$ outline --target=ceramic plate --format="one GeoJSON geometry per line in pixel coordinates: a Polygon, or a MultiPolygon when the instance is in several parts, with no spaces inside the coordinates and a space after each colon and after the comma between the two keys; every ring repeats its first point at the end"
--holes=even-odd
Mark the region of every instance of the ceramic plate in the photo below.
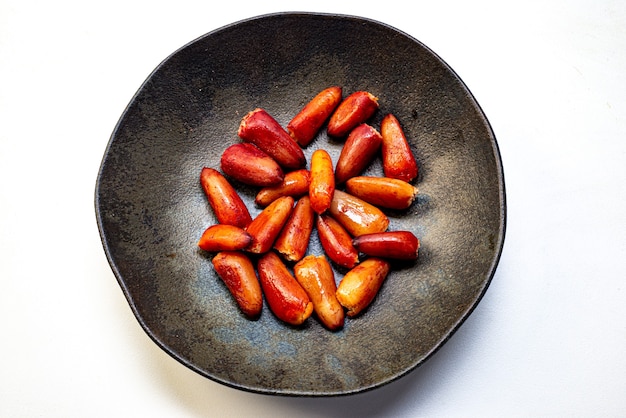
{"type": "MultiPolygon", "coordinates": [[[[96,185],[95,208],[103,246],[112,269],[139,323],[156,344],[184,365],[209,378],[229,386],[258,393],[309,396],[345,395],[379,387],[408,373],[428,359],[453,334],[478,304],[492,279],[503,245],[505,226],[505,194],[502,165],[493,131],[472,94],[451,68],[421,42],[386,24],[358,17],[300,13],[283,13],[256,17],[215,30],[187,44],[163,61],[139,88],[115,128],[102,161],[96,185]],[[331,85],[341,85],[345,95],[358,90],[368,90],[379,98],[380,109],[368,123],[377,128],[385,113],[392,113],[401,121],[421,170],[415,184],[421,192],[409,210],[389,213],[391,230],[411,230],[422,240],[418,261],[396,265],[368,310],[358,317],[347,319],[343,330],[330,333],[313,316],[302,327],[290,327],[279,321],[265,305],[260,319],[252,321],[243,316],[212,267],[210,255],[199,250],[196,243],[204,229],[216,221],[198,180],[203,166],[219,168],[220,155],[228,145],[238,142],[237,129],[243,115],[256,107],[264,108],[284,126],[318,92],[331,85]]],[[[327,148],[335,163],[343,142],[327,138],[324,128],[304,152],[308,159],[316,148],[327,148]]],[[[254,217],[261,209],[253,204],[257,189],[235,184],[254,217]]],[[[382,175],[380,157],[367,169],[366,174],[382,175]]],[[[308,253],[322,253],[314,233],[308,253]]],[[[336,280],[340,280],[346,270],[335,267],[336,280]]]]}

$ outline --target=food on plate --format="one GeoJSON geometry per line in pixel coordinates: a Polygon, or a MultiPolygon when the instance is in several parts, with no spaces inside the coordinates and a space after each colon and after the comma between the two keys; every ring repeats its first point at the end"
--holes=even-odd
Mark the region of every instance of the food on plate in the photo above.
{"type": "Polygon", "coordinates": [[[238,135],[243,141],[252,143],[269,155],[282,167],[288,170],[302,168],[306,165],[306,159],[300,146],[294,141],[286,130],[264,109],[258,108],[246,114],[242,120],[238,129],[238,135]]]}
{"type": "Polygon", "coordinates": [[[203,233],[198,242],[198,246],[203,250],[209,252],[232,251],[241,250],[247,247],[252,241],[251,235],[245,230],[237,226],[224,224],[215,224],[208,227],[203,233]]]}
{"type": "Polygon", "coordinates": [[[260,254],[268,252],[272,247],[293,209],[294,199],[290,196],[285,196],[277,199],[269,205],[253,219],[246,229],[252,238],[250,245],[245,250],[253,253],[260,254]]]}
{"type": "Polygon", "coordinates": [[[254,145],[250,143],[236,143],[226,148],[221,157],[220,165],[223,173],[236,180],[249,185],[262,187],[280,184],[284,180],[284,175],[283,171],[276,161],[264,152],[254,145]]]}
{"type": "Polygon", "coordinates": [[[323,125],[329,118],[340,103],[342,99],[342,88],[338,86],[333,86],[323,90],[307,103],[304,107],[287,125],[287,129],[291,136],[300,146],[305,147],[313,140],[323,125]]]}
{"type": "Polygon", "coordinates": [[[283,256],[286,260],[294,262],[298,261],[303,258],[307,250],[314,224],[314,218],[315,214],[311,205],[309,196],[303,196],[297,201],[291,214],[274,244],[274,249],[283,256]]]}
{"type": "Polygon", "coordinates": [[[317,256],[313,255],[309,255],[304,258],[294,266],[294,273],[297,280],[307,293],[313,304],[314,312],[324,326],[331,330],[338,330],[344,326],[344,322],[345,314],[342,306],[337,299],[336,294],[337,287],[333,271],[327,259],[322,255],[317,256]]]}
{"type": "Polygon", "coordinates": [[[359,251],[370,256],[392,259],[415,260],[418,256],[418,252],[420,244],[419,240],[411,231],[387,231],[385,232],[362,235],[353,239],[353,245],[359,251]]]}
{"type": "Polygon", "coordinates": [[[313,313],[313,304],[306,292],[293,276],[277,254],[273,252],[267,252],[258,260],[257,267],[262,289],[270,309],[276,317],[285,322],[292,325],[300,325],[313,313]]]}
{"type": "Polygon", "coordinates": [[[401,210],[406,209],[411,206],[418,193],[418,188],[405,181],[393,178],[369,176],[357,176],[351,178],[346,182],[345,187],[346,192],[378,207],[401,210]]]}
{"type": "Polygon", "coordinates": [[[347,268],[353,268],[358,262],[358,252],[353,245],[351,236],[340,223],[329,215],[323,214],[317,217],[316,226],[320,243],[326,254],[331,260],[340,266],[347,268]]]}
{"type": "Polygon", "coordinates": [[[316,213],[320,214],[326,211],[330,206],[335,190],[335,179],[332,161],[328,152],[322,149],[318,149],[312,153],[310,174],[311,178],[309,188],[309,196],[311,200],[311,206],[316,213]]]}
{"type": "Polygon", "coordinates": [[[346,315],[350,317],[356,316],[369,306],[378,293],[390,270],[390,265],[389,261],[379,258],[372,257],[363,261],[348,272],[344,276],[337,287],[336,296],[342,306],[347,309],[346,315]]]}
{"type": "Polygon", "coordinates": [[[380,232],[387,230],[389,223],[389,219],[381,209],[357,197],[343,191],[336,190],[328,210],[331,216],[337,220],[352,236],[357,236],[369,233],[380,232]]]}
{"type": "MultiPolygon", "coordinates": [[[[392,260],[415,261],[418,256],[420,241],[412,231],[390,229],[390,219],[385,211],[410,209],[418,194],[418,188],[411,183],[417,178],[417,161],[397,118],[389,113],[384,116],[378,131],[370,120],[379,108],[379,98],[367,91],[357,91],[342,99],[342,87],[332,86],[318,92],[283,128],[264,108],[257,108],[245,114],[236,130],[241,142],[226,146],[220,158],[221,172],[211,167],[202,167],[200,182],[218,222],[204,229],[197,247],[214,255],[212,261],[216,273],[226,285],[243,313],[252,319],[261,315],[264,297],[271,312],[281,321],[296,327],[302,325],[312,314],[327,330],[338,331],[344,328],[346,318],[358,317],[372,303],[393,268],[392,260]],[[324,128],[331,141],[343,140],[336,166],[324,144],[312,150],[308,163],[303,151],[324,128]],[[253,218],[234,185],[244,185],[242,192],[249,197],[250,187],[258,187],[253,203],[262,210],[253,218]],[[369,166],[372,171],[382,168],[382,175],[364,175],[369,166]],[[316,237],[320,246],[310,244],[316,237]],[[379,158],[381,166],[372,164],[379,158]],[[314,254],[321,247],[323,254],[314,254]]],[[[391,212],[393,216],[402,216],[402,212],[391,212]]]]}
{"type": "Polygon", "coordinates": [[[382,141],[382,136],[375,128],[365,123],[359,125],[350,132],[342,148],[335,170],[336,180],[337,184],[343,184],[347,180],[362,173],[375,158],[380,149],[382,141]]]}
{"type": "Polygon", "coordinates": [[[328,135],[339,138],[344,137],[349,134],[351,130],[360,124],[367,121],[376,111],[379,107],[378,98],[371,93],[366,91],[358,91],[351,94],[342,101],[330,117],[327,128],[328,135]]]}
{"type": "Polygon", "coordinates": [[[383,171],[386,177],[394,178],[410,182],[414,180],[418,174],[418,169],[417,162],[398,119],[392,114],[388,114],[381,120],[382,150],[382,159],[383,171]]]}
{"type": "Polygon", "coordinates": [[[246,254],[238,251],[224,251],[217,254],[212,258],[212,263],[217,274],[223,281],[243,313],[250,318],[256,318],[260,316],[263,304],[262,291],[253,263],[246,254]]]}
{"type": "Polygon", "coordinates": [[[218,223],[232,225],[244,228],[252,221],[252,219],[247,207],[237,192],[224,175],[215,169],[209,167],[205,167],[201,170],[200,181],[201,185],[211,207],[217,219],[218,223]]]}
{"type": "Polygon", "coordinates": [[[263,208],[279,197],[286,196],[291,196],[295,198],[308,194],[310,181],[310,172],[306,169],[300,169],[286,173],[282,182],[278,185],[265,187],[258,192],[255,198],[255,203],[263,208]]]}

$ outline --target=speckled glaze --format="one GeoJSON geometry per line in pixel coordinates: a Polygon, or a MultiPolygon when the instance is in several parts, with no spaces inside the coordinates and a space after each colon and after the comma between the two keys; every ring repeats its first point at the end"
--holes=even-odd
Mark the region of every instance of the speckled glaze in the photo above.
{"type": "MultiPolygon", "coordinates": [[[[112,134],[98,174],[95,195],[96,216],[106,256],[137,320],[157,345],[183,364],[212,380],[243,390],[268,394],[310,396],[346,395],[379,387],[415,369],[444,344],[478,304],[492,278],[503,247],[506,211],[503,172],[496,139],[483,112],[463,82],[438,56],[418,41],[383,23],[350,16],[283,13],[252,18],[222,28],[196,39],[170,56],[151,74],[132,99],[112,134]],[[420,173],[415,183],[421,193],[408,211],[388,211],[391,229],[413,231],[422,241],[417,262],[397,263],[370,307],[360,317],[347,319],[343,331],[329,332],[313,316],[301,327],[290,327],[277,320],[265,305],[259,320],[248,320],[240,311],[211,266],[211,255],[198,250],[197,242],[205,228],[216,222],[198,181],[202,166],[219,167],[220,154],[229,145],[239,141],[236,130],[243,115],[257,107],[263,107],[284,126],[318,92],[331,85],[341,85],[345,95],[357,90],[367,90],[379,97],[380,109],[369,122],[378,128],[384,114],[393,113],[401,122],[419,163],[420,173]]],[[[305,150],[308,161],[314,149],[326,148],[336,164],[342,142],[327,137],[324,129],[305,150]]],[[[261,209],[254,205],[255,189],[235,183],[254,217],[261,209]]],[[[308,253],[323,253],[315,232],[308,253]]],[[[383,174],[379,157],[365,174],[383,174]]],[[[337,282],[347,270],[333,265],[337,282]]]]}

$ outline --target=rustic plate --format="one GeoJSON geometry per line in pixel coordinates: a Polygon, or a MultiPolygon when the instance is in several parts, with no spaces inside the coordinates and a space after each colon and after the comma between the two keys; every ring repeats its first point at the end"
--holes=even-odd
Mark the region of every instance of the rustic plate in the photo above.
{"type": "MultiPolygon", "coordinates": [[[[471,93],[450,67],[419,41],[385,24],[359,17],[301,13],[281,13],[244,20],[206,34],[173,53],[150,75],[128,105],[110,139],[96,180],[95,209],[103,246],[112,269],[139,323],[156,344],[184,365],[217,382],[247,391],[284,395],[321,396],[350,394],[381,386],[415,369],[444,344],[478,304],[493,277],[503,244],[505,228],[505,192],[502,167],[496,140],[487,120],[471,93]],[[216,221],[198,182],[202,166],[219,167],[219,156],[226,146],[239,141],[235,132],[244,113],[262,106],[283,125],[317,92],[331,85],[342,85],[345,94],[366,89],[380,98],[380,110],[369,123],[378,128],[382,116],[390,111],[401,121],[420,165],[419,197],[409,211],[390,213],[392,229],[411,229],[423,242],[418,262],[397,264],[369,309],[360,317],[347,320],[344,329],[335,333],[325,330],[314,317],[301,327],[291,327],[279,322],[265,306],[259,320],[251,321],[241,315],[223,283],[212,270],[211,255],[197,250],[197,240],[204,229],[216,221]]],[[[327,148],[336,162],[342,143],[328,138],[323,130],[305,152],[308,158],[316,148],[327,148]]],[[[237,185],[253,215],[260,211],[253,202],[256,190],[237,185]]],[[[368,168],[368,174],[382,174],[379,159],[368,168]]],[[[314,234],[309,253],[322,253],[314,234]]],[[[337,281],[346,271],[336,268],[337,281]]]]}

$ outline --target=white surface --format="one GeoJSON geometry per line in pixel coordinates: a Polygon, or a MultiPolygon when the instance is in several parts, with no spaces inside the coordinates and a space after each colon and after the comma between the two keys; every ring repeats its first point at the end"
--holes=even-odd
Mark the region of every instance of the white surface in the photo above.
{"type": "Polygon", "coordinates": [[[189,417],[236,416],[276,417],[373,416],[420,417],[626,416],[626,161],[626,3],[620,0],[500,2],[496,1],[339,2],[331,1],[220,2],[217,9],[208,1],[145,2],[112,0],[107,2],[0,0],[0,397],[0,417],[110,417],[114,416],[189,417]],[[241,19],[270,12],[293,10],[342,13],[378,19],[410,34],[437,52],[466,82],[489,118],[498,139],[504,164],[508,203],[508,228],[501,262],[488,293],[468,321],[432,359],[406,377],[375,391],[345,398],[305,399],[262,396],[227,388],[190,372],[155,346],[136,322],[106,261],[97,232],[93,200],[96,175],[111,132],[129,100],[150,72],[173,51],[204,33],[241,19]]]}

